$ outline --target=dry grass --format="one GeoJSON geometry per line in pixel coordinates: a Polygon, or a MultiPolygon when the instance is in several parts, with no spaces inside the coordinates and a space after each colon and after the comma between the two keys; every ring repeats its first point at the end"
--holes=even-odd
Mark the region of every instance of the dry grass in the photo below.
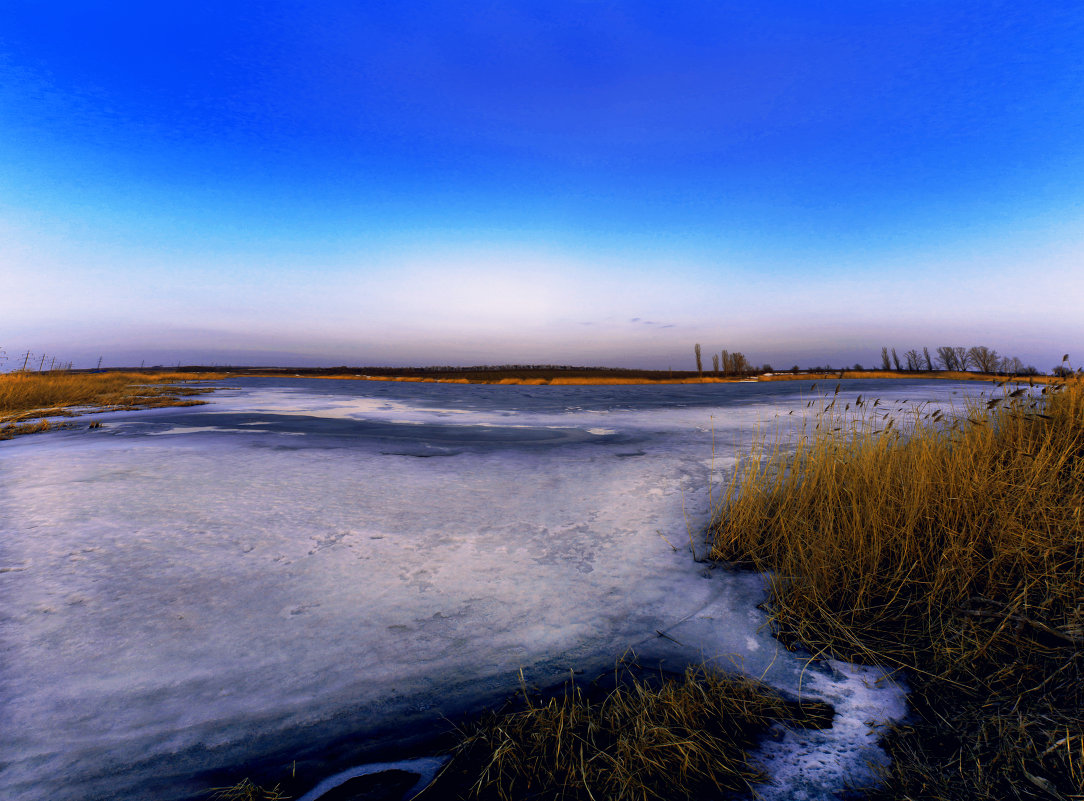
{"type": "Polygon", "coordinates": [[[20,424],[12,423],[0,424],[0,440],[10,439],[18,435],[37,433],[70,427],[70,424],[53,422],[49,420],[38,420],[37,422],[20,424]]]}
{"type": "Polygon", "coordinates": [[[230,787],[214,788],[210,797],[216,801],[288,801],[291,797],[281,792],[279,785],[272,788],[266,788],[254,784],[247,778],[230,787]]]}
{"type": "Polygon", "coordinates": [[[1084,798],[1084,381],[1048,386],[1035,399],[1021,389],[966,412],[957,422],[934,414],[912,419],[902,435],[865,402],[852,417],[824,409],[789,452],[776,445],[744,461],[713,524],[714,557],[770,572],[772,618],[784,639],[848,659],[899,666],[908,672],[917,721],[888,737],[894,763],[885,798],[1084,798]]]}
{"type": "Polygon", "coordinates": [[[761,776],[749,765],[746,754],[769,723],[780,720],[825,726],[832,712],[822,704],[804,709],[786,701],[768,687],[748,679],[729,677],[701,668],[689,668],[683,676],[640,678],[615,671],[615,686],[606,693],[590,693],[569,681],[562,694],[547,701],[531,700],[525,688],[516,710],[492,713],[465,732],[451,762],[432,789],[435,797],[498,799],[505,801],[524,799],[683,799],[714,797],[723,792],[748,790],[761,776]]]}
{"type": "Polygon", "coordinates": [[[191,385],[187,382],[214,377],[209,375],[158,373],[153,374],[116,372],[94,373],[45,372],[14,372],[0,375],[0,437],[5,439],[20,434],[46,430],[57,425],[44,420],[36,424],[18,425],[25,421],[59,416],[68,417],[89,411],[107,411],[172,406],[198,405],[204,401],[184,399],[211,390],[191,385]]]}

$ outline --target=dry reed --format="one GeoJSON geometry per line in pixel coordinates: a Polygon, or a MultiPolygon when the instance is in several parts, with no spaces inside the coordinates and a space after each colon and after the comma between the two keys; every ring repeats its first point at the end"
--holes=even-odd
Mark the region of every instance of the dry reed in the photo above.
{"type": "Polygon", "coordinates": [[[1084,790],[1084,382],[1075,380],[1032,391],[1016,390],[954,416],[916,413],[902,433],[867,402],[849,414],[826,409],[802,431],[792,450],[777,440],[743,462],[712,525],[713,557],[769,572],[771,616],[783,639],[855,661],[878,662],[907,670],[916,722],[893,732],[887,740],[894,762],[884,798],[1083,798],[1084,790]]]}
{"type": "Polygon", "coordinates": [[[464,733],[449,765],[433,788],[436,797],[495,799],[684,799],[710,797],[733,791],[747,791],[761,776],[749,763],[746,754],[770,722],[783,720],[808,725],[825,725],[831,718],[831,709],[825,705],[798,707],[756,681],[719,674],[703,668],[689,668],[683,676],[640,678],[627,674],[619,677],[609,692],[592,693],[569,681],[562,694],[547,701],[532,700],[524,688],[518,710],[491,713],[464,733]]]}
{"type": "Polygon", "coordinates": [[[289,801],[290,797],[282,792],[279,786],[268,788],[256,785],[247,778],[230,787],[214,788],[211,797],[215,801],[289,801]]]}

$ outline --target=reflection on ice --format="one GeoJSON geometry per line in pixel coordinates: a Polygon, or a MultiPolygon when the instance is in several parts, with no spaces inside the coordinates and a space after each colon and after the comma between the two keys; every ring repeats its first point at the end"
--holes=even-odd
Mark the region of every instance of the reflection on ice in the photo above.
{"type": "MultiPolygon", "coordinates": [[[[845,665],[811,665],[782,649],[763,627],[761,579],[707,568],[688,555],[708,517],[710,480],[723,480],[755,424],[806,406],[808,383],[650,387],[511,387],[249,379],[204,406],[109,415],[104,429],[44,434],[0,444],[0,629],[3,639],[0,783],[12,799],[193,798],[246,760],[326,760],[324,776],[351,766],[433,721],[501,699],[515,689],[519,668],[537,685],[558,683],[570,669],[602,670],[632,647],[641,657],[675,668],[696,659],[740,668],[794,694],[812,694],[834,703],[842,716],[833,729],[787,736],[763,749],[780,797],[824,797],[844,779],[861,781],[878,755],[870,726],[901,715],[901,690],[845,665]]],[[[891,396],[947,401],[959,385],[891,383],[891,396]]],[[[876,381],[840,392],[876,396],[876,381]]]]}

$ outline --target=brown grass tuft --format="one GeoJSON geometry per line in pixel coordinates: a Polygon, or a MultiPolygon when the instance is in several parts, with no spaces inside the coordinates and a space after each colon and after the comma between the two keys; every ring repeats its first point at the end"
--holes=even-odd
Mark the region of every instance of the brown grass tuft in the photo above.
{"type": "Polygon", "coordinates": [[[265,788],[254,784],[247,778],[230,787],[213,788],[211,798],[217,801],[288,801],[290,796],[283,794],[279,787],[265,788]]]}
{"type": "MultiPolygon", "coordinates": [[[[746,753],[773,720],[798,721],[809,714],[758,682],[719,674],[702,668],[689,668],[683,676],[648,680],[624,675],[608,693],[594,695],[569,681],[562,694],[547,701],[532,700],[524,689],[518,710],[490,714],[466,732],[449,765],[433,788],[439,797],[514,800],[530,798],[605,799],[683,799],[711,797],[723,792],[748,790],[761,776],[748,764],[746,753]]],[[[832,713],[817,709],[822,724],[832,713]]]]}

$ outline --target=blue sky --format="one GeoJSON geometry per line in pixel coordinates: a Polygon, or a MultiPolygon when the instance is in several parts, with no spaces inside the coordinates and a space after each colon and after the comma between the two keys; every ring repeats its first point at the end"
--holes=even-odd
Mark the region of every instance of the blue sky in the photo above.
{"type": "Polygon", "coordinates": [[[7,0],[0,9],[0,341],[10,357],[27,350],[86,365],[187,362],[310,364],[566,363],[691,368],[693,348],[742,350],[755,364],[873,364],[883,344],[898,347],[985,344],[1047,370],[1067,351],[1084,354],[1084,6],[1078,2],[734,3],[50,3],[7,0]]]}

